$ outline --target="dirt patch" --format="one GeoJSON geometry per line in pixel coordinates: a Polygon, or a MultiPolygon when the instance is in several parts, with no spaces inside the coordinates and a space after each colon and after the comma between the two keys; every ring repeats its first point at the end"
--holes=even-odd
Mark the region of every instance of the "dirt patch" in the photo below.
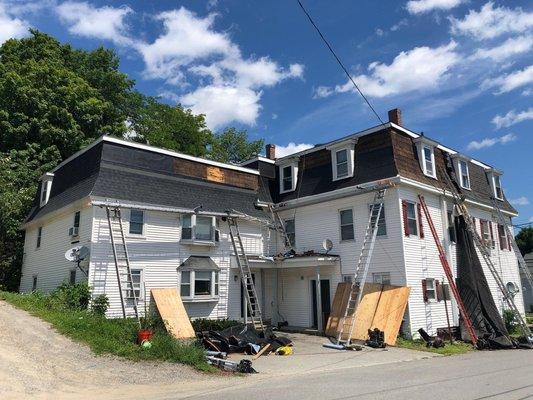
{"type": "Polygon", "coordinates": [[[213,378],[197,372],[183,365],[160,362],[133,362],[111,357],[93,355],[88,347],[74,342],[58,333],[47,323],[2,301],[0,301],[0,363],[0,398],[25,398],[29,396],[40,396],[44,393],[82,391],[89,389],[127,385],[166,385],[183,381],[204,380],[213,378]]]}

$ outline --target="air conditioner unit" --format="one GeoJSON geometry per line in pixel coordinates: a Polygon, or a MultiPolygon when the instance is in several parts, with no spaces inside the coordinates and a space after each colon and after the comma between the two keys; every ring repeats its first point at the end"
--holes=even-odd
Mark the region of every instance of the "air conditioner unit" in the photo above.
{"type": "Polygon", "coordinates": [[[69,236],[74,237],[79,235],[79,227],[70,227],[68,231],[69,236]]]}

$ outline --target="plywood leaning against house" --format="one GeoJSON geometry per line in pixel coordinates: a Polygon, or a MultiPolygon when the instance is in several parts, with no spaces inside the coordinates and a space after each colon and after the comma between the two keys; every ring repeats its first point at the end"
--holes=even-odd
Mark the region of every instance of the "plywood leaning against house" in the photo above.
{"type": "MultiPolygon", "coordinates": [[[[385,342],[389,345],[395,345],[397,337],[401,324],[410,292],[410,288],[398,286],[375,284],[365,284],[363,296],[358,308],[355,313],[356,322],[352,335],[352,339],[359,340],[368,340],[368,329],[372,329],[377,328],[385,332],[385,342]]],[[[347,282],[343,282],[338,284],[334,298],[331,313],[326,328],[326,335],[336,337],[339,331],[339,325],[342,319],[349,297],[351,284],[347,282]]],[[[346,322],[351,323],[353,316],[346,322]]],[[[346,335],[341,339],[347,340],[346,335]]]]}
{"type": "Polygon", "coordinates": [[[151,293],[161,317],[165,324],[167,331],[177,339],[183,339],[195,337],[195,333],[183,304],[176,288],[162,288],[160,289],[152,289],[151,293]]]}

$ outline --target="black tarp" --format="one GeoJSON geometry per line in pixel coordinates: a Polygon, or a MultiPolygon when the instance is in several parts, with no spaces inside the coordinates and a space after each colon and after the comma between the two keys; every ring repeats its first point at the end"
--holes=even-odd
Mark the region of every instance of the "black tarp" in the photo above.
{"type": "Polygon", "coordinates": [[[457,286],[466,311],[472,322],[475,331],[479,339],[478,347],[503,348],[512,348],[513,344],[492,295],[478,256],[475,250],[475,245],[471,234],[468,230],[463,216],[458,216],[456,220],[457,238],[457,286]]]}

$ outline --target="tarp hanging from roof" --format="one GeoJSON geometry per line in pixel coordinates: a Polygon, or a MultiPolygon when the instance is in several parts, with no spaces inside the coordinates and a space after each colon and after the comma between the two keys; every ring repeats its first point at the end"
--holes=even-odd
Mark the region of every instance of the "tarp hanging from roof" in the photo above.
{"type": "Polygon", "coordinates": [[[467,229],[466,223],[463,216],[456,217],[457,237],[457,264],[458,268],[457,277],[457,285],[463,302],[477,334],[480,339],[484,339],[486,344],[492,348],[509,348],[513,346],[503,320],[495,303],[480,261],[477,254],[471,233],[467,229]]]}
{"type": "Polygon", "coordinates": [[[208,256],[191,256],[185,260],[177,269],[184,270],[200,270],[219,271],[220,267],[208,256]]]}

